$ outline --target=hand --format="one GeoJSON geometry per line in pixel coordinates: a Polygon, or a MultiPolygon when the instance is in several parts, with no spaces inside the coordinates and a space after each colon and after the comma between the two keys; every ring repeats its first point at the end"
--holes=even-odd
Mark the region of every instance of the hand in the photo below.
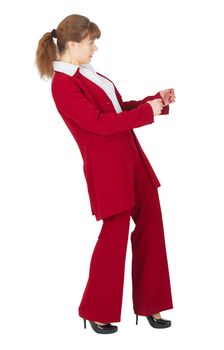
{"type": "Polygon", "coordinates": [[[172,89],[169,89],[163,90],[159,92],[164,102],[164,106],[168,105],[173,102],[175,102],[175,98],[176,98],[175,94],[174,89],[170,88],[172,89]]]}
{"type": "Polygon", "coordinates": [[[150,104],[153,110],[154,117],[155,115],[159,115],[164,106],[164,104],[161,98],[156,98],[158,99],[149,100],[151,101],[145,101],[149,104],[150,104]]]}

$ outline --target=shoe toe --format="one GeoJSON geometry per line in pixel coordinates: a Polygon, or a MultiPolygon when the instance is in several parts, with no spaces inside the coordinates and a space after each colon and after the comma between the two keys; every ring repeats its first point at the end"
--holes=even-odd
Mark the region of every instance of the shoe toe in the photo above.
{"type": "Polygon", "coordinates": [[[118,329],[118,327],[109,323],[102,325],[96,324],[96,326],[100,329],[116,330],[118,329]]]}
{"type": "Polygon", "coordinates": [[[147,316],[147,318],[152,327],[157,328],[164,328],[169,327],[171,326],[171,322],[172,321],[168,320],[161,318],[158,319],[154,317],[151,315],[149,316],[147,316]]]}
{"type": "Polygon", "coordinates": [[[166,324],[170,324],[171,326],[171,320],[168,320],[166,319],[161,318],[159,319],[160,323],[166,324]]]}

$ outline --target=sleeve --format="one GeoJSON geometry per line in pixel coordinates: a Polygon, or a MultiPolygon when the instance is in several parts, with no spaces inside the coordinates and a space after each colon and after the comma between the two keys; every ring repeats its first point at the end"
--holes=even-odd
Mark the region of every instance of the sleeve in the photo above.
{"type": "MultiPolygon", "coordinates": [[[[143,99],[138,101],[134,100],[127,101],[123,101],[121,94],[120,94],[115,85],[114,85],[116,93],[119,99],[119,101],[123,110],[131,110],[136,108],[147,101],[152,100],[158,98],[162,98],[160,92],[152,96],[148,96],[143,99]]],[[[165,105],[161,111],[160,115],[165,114],[169,114],[169,105],[166,106],[165,105]]]]}
{"type": "Polygon", "coordinates": [[[152,107],[147,103],[142,103],[134,109],[127,111],[123,111],[119,113],[113,112],[102,112],[91,102],[86,97],[80,88],[76,85],[74,81],[70,79],[64,79],[62,80],[52,81],[51,89],[53,98],[58,111],[64,120],[71,120],[82,128],[99,135],[108,135],[131,129],[140,127],[154,122],[154,115],[152,107]]]}

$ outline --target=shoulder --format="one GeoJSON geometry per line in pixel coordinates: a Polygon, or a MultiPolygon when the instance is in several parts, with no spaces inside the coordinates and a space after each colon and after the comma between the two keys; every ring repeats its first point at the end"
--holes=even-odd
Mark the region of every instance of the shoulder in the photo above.
{"type": "Polygon", "coordinates": [[[56,93],[58,91],[62,91],[67,88],[74,87],[78,87],[76,76],[78,75],[78,71],[73,75],[75,76],[69,76],[69,75],[62,72],[58,72],[56,71],[51,82],[51,89],[52,93],[56,93]]]}

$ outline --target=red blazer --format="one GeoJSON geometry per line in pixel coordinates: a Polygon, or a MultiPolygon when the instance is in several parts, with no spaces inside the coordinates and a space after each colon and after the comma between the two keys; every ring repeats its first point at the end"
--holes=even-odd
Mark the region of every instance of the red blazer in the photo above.
{"type": "MultiPolygon", "coordinates": [[[[124,102],[114,83],[109,79],[114,85],[117,98],[122,108],[122,113],[117,113],[111,101],[103,89],[81,74],[78,68],[73,76],[60,72],[56,71],[52,80],[51,89],[52,95],[57,109],[73,136],[80,150],[83,160],[83,169],[88,191],[92,214],[95,215],[97,221],[109,216],[131,208],[135,203],[134,180],[133,168],[131,166],[130,155],[125,154],[125,142],[127,142],[127,138],[132,138],[129,142],[134,140],[151,179],[155,187],[159,187],[160,183],[135,134],[132,129],[140,127],[154,122],[154,117],[152,107],[146,101],[161,97],[159,92],[153,96],[148,96],[141,100],[124,102]]],[[[161,114],[169,114],[169,106],[165,106],[162,110],[161,114]]],[[[98,72],[102,77],[108,78],[98,72]]]]}

